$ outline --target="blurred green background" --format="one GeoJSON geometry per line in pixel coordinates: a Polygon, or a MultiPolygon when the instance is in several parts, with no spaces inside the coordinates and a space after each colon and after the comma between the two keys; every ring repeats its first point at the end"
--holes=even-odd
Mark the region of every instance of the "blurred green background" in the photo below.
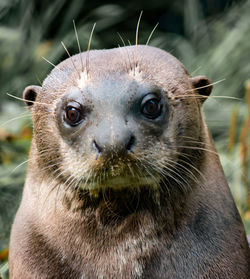
{"type": "Polygon", "coordinates": [[[19,202],[25,176],[26,164],[32,131],[32,124],[30,116],[23,103],[7,95],[7,93],[20,97],[25,86],[32,84],[40,84],[53,67],[40,58],[44,56],[55,64],[65,59],[67,55],[60,42],[63,41],[72,55],[78,52],[72,21],[75,20],[82,50],[86,50],[91,29],[94,23],[97,23],[92,42],[91,49],[112,48],[122,44],[117,32],[121,34],[127,44],[135,42],[135,31],[140,12],[143,11],[139,34],[139,44],[145,44],[155,24],[159,24],[149,44],[165,49],[180,59],[192,75],[206,75],[214,82],[225,80],[214,85],[213,96],[224,96],[235,97],[240,99],[218,98],[209,98],[206,102],[204,108],[207,122],[215,140],[224,170],[247,231],[250,235],[250,81],[250,15],[250,1],[208,0],[181,0],[127,1],[123,0],[111,1],[46,0],[42,1],[26,0],[0,0],[0,272],[5,279],[8,267],[5,263],[7,253],[10,227],[19,202]]]}

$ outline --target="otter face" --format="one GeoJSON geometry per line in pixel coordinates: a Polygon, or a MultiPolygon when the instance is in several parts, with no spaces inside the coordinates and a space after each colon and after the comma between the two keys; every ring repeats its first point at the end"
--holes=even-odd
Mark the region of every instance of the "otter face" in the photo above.
{"type": "Polygon", "coordinates": [[[207,95],[211,92],[210,81],[204,77],[199,77],[191,79],[179,61],[164,51],[155,48],[143,46],[136,46],[104,51],[91,51],[89,55],[82,53],[64,61],[55,68],[44,82],[42,88],[36,87],[27,87],[24,93],[24,98],[33,115],[34,127],[34,146],[39,156],[41,168],[45,172],[52,168],[53,178],[63,180],[66,187],[87,189],[94,192],[103,189],[138,188],[146,186],[158,188],[172,180],[183,184],[182,177],[192,177],[193,173],[190,146],[198,147],[202,142],[202,132],[200,102],[195,96],[199,96],[193,87],[199,88],[205,86],[205,90],[199,89],[198,93],[207,95]],[[81,70],[81,62],[86,60],[87,67],[81,70]],[[187,158],[184,164],[181,154],[185,154],[187,158]]]}

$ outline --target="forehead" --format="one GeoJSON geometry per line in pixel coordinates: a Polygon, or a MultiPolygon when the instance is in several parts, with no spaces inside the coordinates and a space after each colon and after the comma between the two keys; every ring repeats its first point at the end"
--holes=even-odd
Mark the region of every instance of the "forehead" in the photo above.
{"type": "Polygon", "coordinates": [[[84,53],[75,56],[77,62],[82,64],[84,69],[88,70],[90,75],[91,75],[97,79],[101,76],[106,78],[109,75],[114,73],[121,74],[125,72],[128,74],[137,78],[148,77],[159,76],[164,77],[164,75],[170,78],[174,76],[182,75],[187,73],[182,64],[174,57],[168,53],[160,49],[147,46],[132,46],[126,47],[105,50],[96,50],[84,53]]]}
{"type": "Polygon", "coordinates": [[[132,90],[140,87],[144,90],[148,87],[156,86],[160,87],[164,90],[176,89],[181,86],[187,88],[187,72],[181,63],[174,57],[168,53],[157,48],[146,46],[132,46],[107,50],[95,50],[75,55],[71,58],[67,59],[61,63],[55,68],[44,82],[43,86],[58,88],[62,91],[67,91],[72,87],[77,87],[81,90],[87,87],[97,90],[103,90],[108,98],[110,93],[112,97],[114,90],[118,94],[124,94],[128,89],[132,90]]]}
{"type": "Polygon", "coordinates": [[[94,83],[86,83],[84,82],[77,87],[73,87],[69,89],[64,96],[64,99],[78,101],[79,103],[86,104],[96,105],[97,104],[104,108],[108,103],[109,110],[115,110],[119,109],[123,110],[122,107],[126,104],[130,106],[135,102],[137,102],[143,98],[147,94],[153,92],[159,94],[163,90],[150,82],[143,82],[137,81],[133,79],[128,79],[124,80],[121,76],[112,76],[104,80],[102,79],[98,80],[94,83]]]}
{"type": "Polygon", "coordinates": [[[119,100],[122,103],[131,101],[135,98],[138,98],[143,95],[143,94],[161,90],[156,85],[149,81],[142,82],[142,81],[127,77],[125,80],[122,76],[115,76],[115,75],[107,78],[98,80],[94,83],[86,84],[82,84],[78,87],[84,95],[86,92],[89,97],[90,95],[93,100],[104,102],[102,101],[110,100],[114,103],[119,100]]]}

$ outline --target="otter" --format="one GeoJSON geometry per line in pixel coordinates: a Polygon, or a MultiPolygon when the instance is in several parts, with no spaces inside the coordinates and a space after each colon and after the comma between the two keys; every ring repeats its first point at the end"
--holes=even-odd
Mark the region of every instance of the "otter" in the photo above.
{"type": "Polygon", "coordinates": [[[93,50],[77,54],[63,61],[52,70],[41,86],[29,86],[24,90],[23,97],[32,114],[34,131],[26,180],[21,203],[15,218],[11,233],[9,262],[11,279],[52,279],[149,278],[189,279],[206,278],[250,278],[250,253],[243,225],[228,186],[217,154],[202,113],[202,103],[210,95],[212,88],[211,80],[204,76],[191,77],[182,64],[173,55],[154,47],[138,45],[105,50],[93,50]]]}

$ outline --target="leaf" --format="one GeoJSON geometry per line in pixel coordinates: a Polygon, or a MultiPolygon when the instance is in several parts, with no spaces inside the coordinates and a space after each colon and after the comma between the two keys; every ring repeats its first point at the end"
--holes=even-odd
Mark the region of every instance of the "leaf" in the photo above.
{"type": "Polygon", "coordinates": [[[8,259],[9,251],[9,249],[4,249],[6,250],[0,251],[0,261],[4,261],[8,259]]]}

